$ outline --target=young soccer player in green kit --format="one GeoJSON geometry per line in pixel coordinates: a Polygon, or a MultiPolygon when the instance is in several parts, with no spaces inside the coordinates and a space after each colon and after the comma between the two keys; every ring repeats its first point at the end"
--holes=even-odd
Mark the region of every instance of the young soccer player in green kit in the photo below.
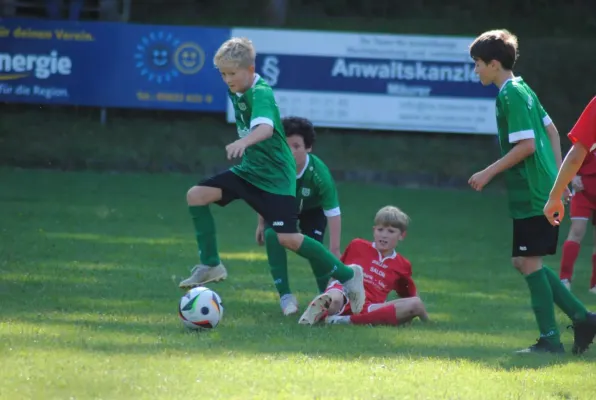
{"type": "MultiPolygon", "coordinates": [[[[330,231],[330,251],[339,258],[340,254],[341,219],[339,202],[335,185],[333,178],[328,168],[321,159],[311,153],[316,137],[316,133],[312,123],[308,119],[297,117],[286,117],[282,121],[287,140],[296,162],[296,196],[299,206],[299,212],[298,219],[301,233],[322,243],[328,224],[330,231]]],[[[265,244],[272,277],[279,294],[282,311],[286,316],[296,313],[298,309],[298,303],[296,298],[292,293],[289,285],[286,249],[279,243],[276,232],[268,226],[260,215],[256,233],[256,240],[259,245],[265,244]]],[[[330,278],[326,266],[312,260],[310,264],[320,292],[325,292],[330,278]]]]}
{"type": "Polygon", "coordinates": [[[540,338],[537,343],[518,352],[523,353],[543,352],[556,353],[564,352],[555,318],[554,303],[573,321],[574,333],[573,354],[579,354],[587,350],[596,334],[596,315],[589,312],[581,302],[563,285],[554,271],[543,265],[542,257],[556,253],[558,237],[558,227],[551,225],[543,213],[543,207],[547,200],[561,161],[560,139],[557,130],[535,94],[522,78],[514,76],[512,70],[518,55],[517,37],[505,30],[483,32],[470,46],[470,54],[475,62],[475,70],[483,85],[495,84],[500,90],[496,102],[497,125],[502,158],[471,177],[468,183],[478,192],[497,175],[504,172],[508,193],[510,214],[513,220],[513,238],[512,261],[515,268],[523,274],[529,288],[532,306],[540,332],[540,338]]]}
{"type": "Polygon", "coordinates": [[[237,199],[242,199],[252,207],[275,231],[280,244],[312,262],[325,266],[326,273],[344,283],[347,296],[357,304],[357,312],[361,311],[365,298],[362,269],[358,266],[346,266],[319,242],[298,232],[297,224],[298,208],[296,200],[296,164],[286,140],[278,108],[271,88],[255,71],[256,53],[251,41],[245,38],[232,38],[221,45],[214,58],[214,62],[229,89],[229,96],[235,111],[236,125],[239,139],[226,146],[228,159],[242,157],[241,163],[222,173],[202,181],[188,190],[187,201],[193,222],[200,255],[200,263],[194,267],[190,277],[182,281],[179,286],[185,289],[225,279],[228,272],[221,262],[217,247],[214,222],[209,205],[213,203],[224,206],[237,199]]]}

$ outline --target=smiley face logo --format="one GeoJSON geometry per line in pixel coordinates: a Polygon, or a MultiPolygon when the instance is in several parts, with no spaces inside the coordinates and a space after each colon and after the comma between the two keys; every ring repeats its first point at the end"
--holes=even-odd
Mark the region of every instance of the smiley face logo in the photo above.
{"type": "Polygon", "coordinates": [[[174,51],[181,42],[170,33],[164,32],[152,32],[141,38],[135,49],[134,58],[136,67],[139,71],[141,76],[145,77],[148,81],[160,84],[170,82],[181,74],[177,69],[173,57],[174,51]]]}
{"type": "Polygon", "coordinates": [[[151,53],[151,61],[155,67],[162,68],[166,67],[169,62],[169,49],[159,46],[152,49],[150,53],[151,53]]]}
{"type": "Polygon", "coordinates": [[[173,57],[176,68],[182,73],[187,75],[194,74],[200,71],[204,65],[205,59],[205,54],[201,47],[195,43],[191,42],[187,42],[180,45],[177,49],[173,57]]]}

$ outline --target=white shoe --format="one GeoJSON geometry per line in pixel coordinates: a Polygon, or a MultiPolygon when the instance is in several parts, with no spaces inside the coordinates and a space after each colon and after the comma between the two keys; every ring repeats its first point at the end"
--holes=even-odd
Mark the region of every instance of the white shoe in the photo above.
{"type": "Polygon", "coordinates": [[[592,287],[589,291],[590,293],[595,294],[596,294],[596,286],[592,287]]]}
{"type": "Polygon", "coordinates": [[[309,305],[299,320],[299,324],[304,324],[313,325],[323,319],[327,315],[327,311],[331,304],[332,300],[329,294],[323,293],[315,298],[309,305]]]}
{"type": "Polygon", "coordinates": [[[352,313],[357,314],[361,312],[365,302],[365,296],[366,296],[363,284],[363,271],[361,266],[352,264],[354,265],[348,265],[347,267],[351,268],[354,272],[354,277],[342,284],[345,292],[350,302],[352,313]]]}
{"type": "Polygon", "coordinates": [[[210,282],[216,282],[221,281],[227,278],[227,271],[223,264],[220,263],[219,265],[213,267],[201,264],[195,266],[192,270],[190,277],[180,282],[179,287],[183,289],[188,289],[203,285],[210,282]]]}
{"type": "Polygon", "coordinates": [[[330,324],[349,324],[351,323],[350,318],[349,316],[333,315],[331,316],[327,316],[325,320],[325,323],[330,324]]]}
{"type": "Polygon", "coordinates": [[[298,312],[298,303],[296,297],[292,294],[286,294],[280,298],[280,304],[282,311],[285,316],[288,316],[294,314],[298,312]]]}
{"type": "Polygon", "coordinates": [[[571,282],[567,279],[562,279],[561,282],[568,290],[571,290],[571,282]]]}

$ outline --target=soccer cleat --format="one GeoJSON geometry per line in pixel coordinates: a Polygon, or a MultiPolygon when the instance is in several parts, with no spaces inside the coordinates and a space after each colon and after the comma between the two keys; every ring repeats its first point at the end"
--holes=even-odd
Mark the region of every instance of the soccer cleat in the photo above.
{"type": "Polygon", "coordinates": [[[596,294],[596,286],[592,287],[589,291],[590,293],[595,294],[596,294]]]}
{"type": "Polygon", "coordinates": [[[280,304],[282,311],[285,316],[288,316],[294,314],[298,312],[298,303],[296,297],[292,294],[285,294],[287,295],[283,295],[280,299],[280,304]]]}
{"type": "Polygon", "coordinates": [[[555,344],[551,344],[549,341],[544,338],[540,338],[535,344],[524,349],[516,351],[517,354],[543,353],[560,354],[564,353],[565,351],[562,343],[555,344]]]}
{"type": "Polygon", "coordinates": [[[192,269],[190,277],[180,282],[179,287],[182,289],[190,289],[199,286],[203,285],[210,282],[216,282],[221,281],[227,278],[227,271],[223,264],[220,263],[219,265],[213,267],[201,264],[197,265],[192,269]]]}
{"type": "Polygon", "coordinates": [[[346,282],[342,283],[344,291],[348,298],[350,302],[352,313],[357,314],[361,312],[365,302],[365,296],[366,296],[363,284],[363,272],[362,267],[358,265],[353,264],[346,266],[354,270],[354,277],[346,282]]]}
{"type": "Polygon", "coordinates": [[[571,284],[570,280],[566,279],[562,279],[561,282],[568,290],[571,290],[571,284]]]}
{"type": "Polygon", "coordinates": [[[315,298],[309,305],[299,320],[299,324],[304,324],[313,325],[321,320],[327,316],[327,311],[331,304],[332,300],[329,294],[323,293],[315,298]]]}
{"type": "Polygon", "coordinates": [[[594,338],[596,335],[596,314],[592,313],[588,313],[585,321],[575,321],[571,327],[574,331],[574,341],[572,349],[572,353],[576,355],[584,353],[589,347],[593,342],[594,338]]]}
{"type": "Polygon", "coordinates": [[[349,324],[351,323],[350,318],[349,316],[333,315],[325,317],[325,323],[330,324],[349,324]]]}

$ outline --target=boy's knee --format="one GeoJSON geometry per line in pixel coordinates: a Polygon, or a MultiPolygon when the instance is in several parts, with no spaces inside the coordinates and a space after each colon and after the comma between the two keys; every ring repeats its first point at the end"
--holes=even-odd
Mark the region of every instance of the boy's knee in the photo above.
{"type": "Polygon", "coordinates": [[[540,258],[536,257],[512,257],[512,263],[515,269],[519,271],[522,275],[528,275],[539,270],[542,266],[540,258]]]}
{"type": "Polygon", "coordinates": [[[186,198],[187,198],[187,204],[190,206],[198,206],[207,205],[212,203],[221,199],[221,189],[209,187],[201,186],[193,186],[188,190],[186,198]]]}
{"type": "Polygon", "coordinates": [[[301,235],[297,233],[277,233],[277,237],[280,244],[284,247],[293,251],[297,251],[301,244],[301,235]]]}
{"type": "Polygon", "coordinates": [[[413,306],[414,310],[417,314],[425,311],[425,307],[423,302],[422,301],[419,297],[414,297],[413,300],[413,306]]]}
{"type": "Polygon", "coordinates": [[[513,257],[512,259],[512,263],[513,267],[521,273],[523,273],[523,257],[513,257]]]}
{"type": "Polygon", "coordinates": [[[578,243],[582,241],[585,235],[586,231],[586,229],[587,221],[581,220],[573,220],[568,236],[567,240],[578,242],[578,243]]]}
{"type": "Polygon", "coordinates": [[[328,315],[335,315],[339,313],[343,307],[344,305],[344,300],[343,295],[338,297],[333,297],[330,305],[328,308],[328,315]]]}

